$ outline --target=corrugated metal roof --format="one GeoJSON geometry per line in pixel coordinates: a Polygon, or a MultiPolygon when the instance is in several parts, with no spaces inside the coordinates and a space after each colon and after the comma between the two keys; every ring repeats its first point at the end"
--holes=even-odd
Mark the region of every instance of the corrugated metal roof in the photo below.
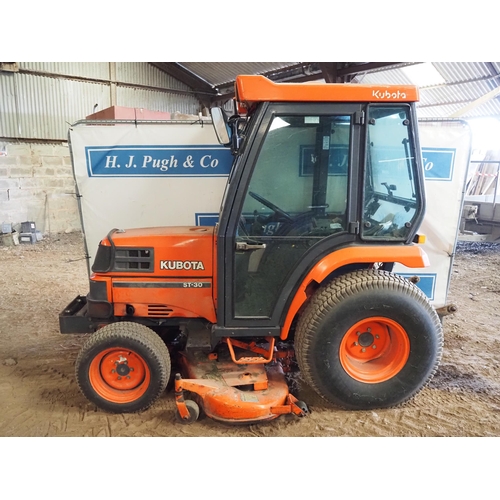
{"type": "Polygon", "coordinates": [[[108,62],[20,62],[18,67],[22,70],[26,70],[71,76],[101,79],[109,79],[110,75],[109,64],[108,62]]]}
{"type": "Polygon", "coordinates": [[[199,111],[200,105],[197,99],[190,96],[167,93],[159,91],[154,91],[142,89],[136,89],[128,87],[117,87],[117,101],[123,105],[128,107],[143,108],[154,111],[166,111],[171,113],[178,112],[186,114],[193,114],[197,115],[199,111]]]}
{"type": "MultiPolygon", "coordinates": [[[[500,85],[500,62],[436,62],[431,64],[444,79],[446,83],[420,87],[420,101],[418,105],[422,116],[437,117],[446,117],[480,98],[500,85]]],[[[273,79],[279,80],[281,74],[291,67],[318,63],[299,63],[295,62],[283,63],[241,62],[221,62],[199,63],[192,62],[188,63],[178,63],[214,87],[225,86],[232,83],[238,74],[261,74],[271,72],[275,72],[273,79]]],[[[412,79],[404,72],[403,66],[417,66],[422,63],[400,63],[395,67],[387,70],[378,69],[361,72],[354,76],[353,83],[378,84],[413,84],[412,79]]],[[[493,116],[500,116],[500,97],[495,97],[488,102],[470,110],[462,117],[493,116]]],[[[316,80],[321,79],[322,74],[316,74],[310,78],[316,80]]]]}
{"type": "Polygon", "coordinates": [[[264,63],[262,62],[214,62],[207,63],[201,62],[180,62],[179,64],[206,81],[212,85],[218,87],[233,82],[237,75],[251,74],[249,75],[267,73],[271,71],[278,71],[299,63],[271,62],[264,63]]]}
{"type": "MultiPolygon", "coordinates": [[[[420,101],[417,106],[421,117],[447,117],[479,99],[500,85],[500,63],[476,62],[437,62],[432,65],[445,80],[445,84],[440,84],[420,87],[420,101]]],[[[409,84],[413,83],[401,68],[361,74],[356,76],[353,82],[369,84],[409,84]]],[[[500,95],[466,112],[462,117],[500,116],[500,95]]]]}
{"type": "Polygon", "coordinates": [[[426,88],[425,87],[421,89],[421,105],[423,106],[441,104],[446,104],[461,103],[473,101],[491,91],[492,87],[485,81],[479,81],[472,84],[463,83],[450,85],[444,85],[436,87],[426,88]]]}
{"type": "Polygon", "coordinates": [[[197,114],[201,105],[188,86],[147,63],[27,63],[19,64],[20,72],[0,72],[0,137],[41,139],[48,140],[66,140],[69,125],[84,118],[96,110],[102,110],[112,105],[144,108],[153,110],[197,114]],[[111,103],[112,85],[116,78],[116,102],[111,103]],[[116,64],[116,75],[111,79],[112,66],[116,64]],[[179,94],[175,91],[188,92],[179,94]]]}
{"type": "Polygon", "coordinates": [[[68,130],[68,123],[73,123],[92,113],[95,104],[102,109],[110,106],[110,93],[107,85],[76,81],[68,79],[43,77],[29,74],[16,74],[11,75],[7,78],[0,78],[0,96],[6,96],[1,100],[0,136],[45,139],[66,140],[68,130]]]}
{"type": "Polygon", "coordinates": [[[11,137],[18,136],[19,132],[18,127],[18,115],[16,101],[16,74],[9,74],[0,80],[0,136],[9,136],[11,137]]]}
{"type": "Polygon", "coordinates": [[[162,88],[167,88],[179,90],[191,90],[188,86],[179,81],[157,68],[149,64],[133,62],[118,62],[116,65],[116,77],[117,81],[127,83],[162,88]]]}
{"type": "MultiPolygon", "coordinates": [[[[422,118],[440,118],[449,117],[463,108],[467,105],[463,103],[462,104],[440,105],[436,105],[428,107],[421,107],[417,108],[418,116],[422,118]]],[[[500,103],[496,100],[492,100],[477,107],[460,117],[463,118],[496,117],[500,118],[500,103]]]]}
{"type": "Polygon", "coordinates": [[[389,70],[373,72],[360,74],[355,77],[354,82],[356,83],[382,85],[386,84],[387,85],[411,85],[412,83],[410,79],[406,75],[401,68],[389,70]]]}
{"type": "Polygon", "coordinates": [[[466,81],[484,77],[491,76],[491,71],[488,67],[487,63],[481,62],[438,62],[433,64],[433,65],[448,83],[466,81]]]}
{"type": "MultiPolygon", "coordinates": [[[[146,63],[124,62],[110,63],[20,62],[20,73],[0,72],[0,136],[65,140],[67,124],[81,119],[93,112],[95,103],[100,110],[110,106],[113,82],[116,77],[117,106],[146,107],[157,110],[195,114],[200,105],[194,91],[210,97],[210,89],[230,86],[238,74],[271,74],[274,80],[299,78],[299,81],[320,80],[322,63],[272,62],[224,62],[146,63]],[[174,71],[176,65],[182,67],[180,71],[174,71]],[[112,76],[114,64],[117,74],[112,76]],[[202,80],[208,83],[196,86],[202,80]],[[189,78],[191,73],[199,78],[189,78]]],[[[419,116],[437,118],[449,117],[500,86],[500,62],[431,62],[446,83],[420,87],[419,116]]],[[[421,63],[399,63],[391,69],[380,69],[380,63],[324,63],[327,68],[337,66],[341,74],[346,74],[345,69],[359,72],[351,81],[372,84],[412,84],[410,78],[401,67],[421,63]]],[[[500,116],[500,96],[496,96],[469,110],[461,117],[500,116]]]]}

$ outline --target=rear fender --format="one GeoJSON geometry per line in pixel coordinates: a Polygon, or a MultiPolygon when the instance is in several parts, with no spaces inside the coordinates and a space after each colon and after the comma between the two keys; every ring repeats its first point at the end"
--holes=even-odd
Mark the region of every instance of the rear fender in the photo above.
{"type": "Polygon", "coordinates": [[[421,247],[414,245],[407,246],[368,246],[343,248],[326,256],[314,265],[300,285],[292,301],[286,316],[283,328],[282,327],[280,338],[285,340],[288,336],[292,322],[298,312],[308,300],[314,290],[329,276],[335,271],[345,266],[360,264],[369,264],[379,262],[397,262],[409,268],[427,268],[430,264],[427,254],[421,247]]]}

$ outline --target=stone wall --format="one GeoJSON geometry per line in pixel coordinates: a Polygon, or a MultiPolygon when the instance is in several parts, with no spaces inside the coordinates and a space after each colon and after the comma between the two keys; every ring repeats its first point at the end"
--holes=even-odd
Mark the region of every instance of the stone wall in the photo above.
{"type": "Polygon", "coordinates": [[[82,231],[69,149],[67,143],[58,142],[53,144],[20,142],[16,143],[2,142],[0,150],[0,222],[12,223],[14,228],[18,230],[21,222],[28,221],[35,221],[37,230],[45,234],[64,232],[82,231]]]}

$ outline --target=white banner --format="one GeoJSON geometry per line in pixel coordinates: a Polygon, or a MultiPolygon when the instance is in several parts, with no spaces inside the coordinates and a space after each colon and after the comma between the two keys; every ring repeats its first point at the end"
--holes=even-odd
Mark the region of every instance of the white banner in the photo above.
{"type": "Polygon", "coordinates": [[[100,241],[113,228],[126,228],[192,225],[214,225],[218,217],[222,196],[232,162],[232,157],[229,150],[219,145],[211,122],[195,123],[169,121],[164,123],[149,123],[102,125],[79,124],[70,130],[70,141],[75,178],[80,198],[83,229],[91,266],[100,241]]]}
{"type": "Polygon", "coordinates": [[[418,234],[424,234],[427,240],[423,247],[430,260],[430,267],[423,269],[410,269],[400,265],[395,266],[394,271],[406,277],[417,276],[421,279],[417,284],[431,300],[435,308],[443,307],[446,302],[461,213],[466,175],[469,162],[471,143],[471,134],[467,123],[460,120],[434,121],[420,120],[419,124],[420,140],[424,165],[427,211],[418,234]]]}
{"type": "MultiPolygon", "coordinates": [[[[126,228],[189,225],[214,225],[218,218],[220,205],[232,160],[229,150],[218,144],[211,122],[202,123],[170,122],[149,124],[138,122],[137,124],[93,125],[78,124],[69,133],[76,182],[80,196],[83,228],[91,267],[100,240],[113,228],[126,228]]],[[[426,216],[419,232],[426,235],[427,241],[423,247],[429,256],[431,267],[423,269],[410,269],[397,264],[394,271],[407,277],[418,275],[420,279],[418,285],[437,307],[445,306],[461,211],[464,184],[470,153],[470,131],[465,122],[459,120],[451,121],[420,121],[419,126],[426,181],[427,205],[426,216]]]]}

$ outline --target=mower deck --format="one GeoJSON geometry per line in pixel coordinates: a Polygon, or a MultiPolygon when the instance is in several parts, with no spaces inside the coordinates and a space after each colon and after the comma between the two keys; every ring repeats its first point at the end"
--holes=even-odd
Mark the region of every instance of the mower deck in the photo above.
{"type": "Polygon", "coordinates": [[[298,416],[304,416],[308,413],[307,406],[290,394],[281,364],[277,362],[268,363],[236,364],[226,355],[217,355],[200,349],[181,352],[179,358],[185,378],[181,378],[180,374],[176,375],[175,388],[178,420],[184,423],[192,423],[198,416],[192,410],[192,401],[183,399],[186,391],[196,394],[206,415],[212,419],[231,424],[240,423],[245,424],[272,420],[283,414],[293,413],[298,416]]]}

